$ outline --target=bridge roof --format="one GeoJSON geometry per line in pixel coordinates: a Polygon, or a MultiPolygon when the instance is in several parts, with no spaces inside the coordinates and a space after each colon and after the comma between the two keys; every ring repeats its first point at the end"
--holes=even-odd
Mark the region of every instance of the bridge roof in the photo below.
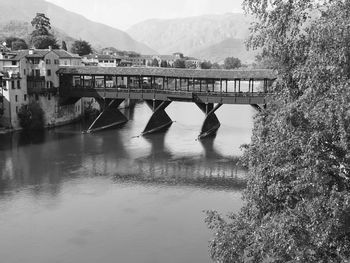
{"type": "Polygon", "coordinates": [[[66,67],[62,67],[58,70],[57,74],[80,75],[104,75],[135,76],[151,76],[162,77],[185,78],[210,79],[221,79],[225,80],[242,79],[253,79],[258,80],[269,79],[271,80],[276,79],[276,73],[272,70],[262,69],[236,70],[206,69],[188,69],[170,68],[148,67],[95,67],[91,66],[83,67],[72,67],[68,66],[66,67]]]}

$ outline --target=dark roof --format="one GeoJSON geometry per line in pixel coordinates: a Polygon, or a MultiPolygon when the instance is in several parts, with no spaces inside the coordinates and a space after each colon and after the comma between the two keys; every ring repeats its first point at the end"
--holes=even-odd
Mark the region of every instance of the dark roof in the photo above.
{"type": "Polygon", "coordinates": [[[78,55],[74,54],[72,54],[62,49],[55,49],[51,50],[47,49],[33,49],[33,54],[29,54],[30,52],[29,48],[28,50],[22,50],[16,51],[16,55],[14,58],[15,60],[19,60],[23,58],[23,57],[30,58],[41,58],[45,57],[48,53],[53,52],[60,58],[80,58],[78,55]]]}
{"type": "Polygon", "coordinates": [[[43,50],[45,49],[41,50],[37,49],[35,50],[33,50],[33,54],[30,54],[29,50],[25,50],[27,51],[27,53],[26,57],[29,58],[42,58],[46,56],[50,51],[51,50],[43,50]]]}
{"type": "Polygon", "coordinates": [[[60,74],[69,74],[76,75],[74,74],[89,75],[112,75],[135,76],[147,76],[170,77],[192,78],[215,79],[257,79],[261,80],[266,79],[275,79],[276,75],[274,71],[270,70],[261,69],[257,70],[228,70],[212,69],[208,70],[194,69],[163,68],[153,67],[61,67],[58,72],[60,74]]]}

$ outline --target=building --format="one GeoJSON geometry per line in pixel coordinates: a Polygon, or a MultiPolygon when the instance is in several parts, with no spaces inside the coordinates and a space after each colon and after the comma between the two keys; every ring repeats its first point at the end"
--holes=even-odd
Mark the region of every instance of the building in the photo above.
{"type": "Polygon", "coordinates": [[[87,66],[91,66],[110,67],[115,67],[119,66],[121,61],[122,61],[122,58],[115,55],[103,54],[89,54],[91,55],[86,55],[82,57],[82,62],[87,66]]]}
{"type": "Polygon", "coordinates": [[[39,50],[30,49],[28,50],[22,50],[14,52],[2,52],[0,56],[0,71],[2,74],[2,81],[0,89],[0,93],[2,97],[3,114],[0,118],[0,125],[12,129],[19,129],[20,125],[17,113],[22,105],[27,105],[31,102],[37,102],[44,111],[44,120],[46,126],[56,126],[70,122],[75,119],[80,117],[82,112],[81,101],[70,105],[61,106],[60,100],[58,94],[59,79],[56,73],[61,66],[77,66],[82,65],[81,58],[64,50],[51,50],[53,49],[39,50]]]}

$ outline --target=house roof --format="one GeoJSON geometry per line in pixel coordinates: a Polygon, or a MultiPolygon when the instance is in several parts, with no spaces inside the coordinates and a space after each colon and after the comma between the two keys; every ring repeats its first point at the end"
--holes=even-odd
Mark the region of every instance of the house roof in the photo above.
{"type": "Polygon", "coordinates": [[[257,70],[232,70],[210,69],[206,70],[196,69],[187,69],[169,68],[147,67],[61,67],[58,72],[58,74],[69,74],[73,75],[77,74],[86,75],[112,75],[135,76],[147,76],[183,78],[214,79],[225,79],[229,80],[240,79],[253,79],[257,80],[270,79],[276,79],[276,73],[272,70],[267,70],[263,69],[257,70]]]}
{"type": "Polygon", "coordinates": [[[16,51],[16,55],[14,58],[15,60],[19,60],[25,57],[28,58],[41,58],[45,57],[48,53],[53,52],[60,58],[80,58],[78,55],[70,53],[62,49],[56,49],[52,50],[46,49],[35,49],[33,50],[33,54],[29,54],[30,52],[29,48],[28,50],[22,50],[16,51]]]}

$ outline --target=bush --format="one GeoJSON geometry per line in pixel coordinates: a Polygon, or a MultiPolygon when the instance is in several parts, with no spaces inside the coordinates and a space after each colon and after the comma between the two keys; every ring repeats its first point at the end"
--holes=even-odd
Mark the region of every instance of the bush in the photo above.
{"type": "Polygon", "coordinates": [[[19,110],[18,112],[18,116],[20,123],[21,127],[26,130],[34,130],[43,129],[44,127],[44,112],[38,103],[34,102],[32,102],[27,105],[22,105],[19,110]]]}

